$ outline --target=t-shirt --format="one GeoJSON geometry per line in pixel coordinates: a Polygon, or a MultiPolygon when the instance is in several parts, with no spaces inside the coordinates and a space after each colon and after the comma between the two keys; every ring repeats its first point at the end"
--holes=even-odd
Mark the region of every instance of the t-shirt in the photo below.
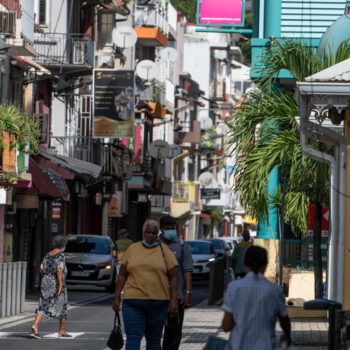
{"type": "Polygon", "coordinates": [[[123,299],[136,299],[159,300],[170,300],[170,291],[169,280],[167,275],[167,271],[179,265],[176,258],[169,248],[164,244],[162,244],[164,255],[164,259],[163,257],[161,249],[159,245],[153,248],[148,248],[143,245],[142,242],[138,242],[131,245],[123,255],[120,263],[126,267],[128,275],[124,292],[123,299]]]}
{"type": "Polygon", "coordinates": [[[115,242],[117,246],[118,250],[118,263],[120,263],[121,259],[121,258],[124,253],[129,247],[133,242],[133,241],[127,238],[123,238],[119,239],[115,242]]]}

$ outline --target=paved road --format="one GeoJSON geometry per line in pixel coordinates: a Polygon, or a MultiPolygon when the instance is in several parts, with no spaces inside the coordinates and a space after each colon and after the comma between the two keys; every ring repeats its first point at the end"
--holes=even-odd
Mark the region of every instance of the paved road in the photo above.
{"type": "MultiPolygon", "coordinates": [[[[78,305],[71,307],[69,311],[66,330],[75,337],[74,339],[68,340],[57,339],[58,321],[43,319],[40,324],[39,332],[43,338],[40,340],[31,339],[28,334],[32,323],[32,319],[23,320],[11,325],[5,325],[0,327],[0,350],[73,350],[77,349],[92,350],[102,350],[107,349],[106,344],[106,340],[112,328],[113,314],[111,307],[113,294],[101,293],[103,300],[96,301],[89,304],[80,306],[78,305]]],[[[194,281],[193,292],[193,305],[196,305],[208,297],[208,283],[204,281],[194,281]]],[[[74,290],[69,290],[69,297],[72,299],[77,298],[79,293],[87,293],[86,291],[74,290]]],[[[95,295],[97,291],[90,291],[95,295]]]]}

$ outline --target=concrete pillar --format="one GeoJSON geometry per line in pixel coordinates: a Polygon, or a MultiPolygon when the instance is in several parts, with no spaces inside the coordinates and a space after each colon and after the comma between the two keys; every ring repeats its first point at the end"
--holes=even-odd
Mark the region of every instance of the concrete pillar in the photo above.
{"type": "Polygon", "coordinates": [[[265,0],[265,4],[264,27],[264,37],[267,38],[273,37],[278,38],[281,36],[281,0],[265,0]]]}
{"type": "MultiPolygon", "coordinates": [[[[346,179],[345,202],[345,211],[344,215],[345,219],[344,246],[344,267],[343,290],[343,310],[350,310],[350,214],[349,216],[350,210],[350,111],[348,107],[346,115],[344,125],[344,135],[346,139],[346,179]]],[[[350,99],[347,106],[350,107],[350,99]]]]}

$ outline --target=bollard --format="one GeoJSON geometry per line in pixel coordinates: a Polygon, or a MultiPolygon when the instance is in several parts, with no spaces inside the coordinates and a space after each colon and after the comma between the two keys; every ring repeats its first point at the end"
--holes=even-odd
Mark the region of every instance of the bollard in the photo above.
{"type": "Polygon", "coordinates": [[[15,315],[16,313],[16,302],[17,278],[17,267],[18,263],[16,262],[12,262],[11,265],[12,272],[11,289],[11,315],[15,315]]]}
{"type": "Polygon", "coordinates": [[[7,299],[6,304],[7,302],[6,309],[6,317],[12,316],[11,315],[11,304],[12,290],[11,292],[12,286],[12,282],[11,284],[12,276],[12,265],[11,263],[7,263],[7,282],[6,280],[7,287],[6,293],[7,299]]]}
{"type": "Polygon", "coordinates": [[[21,276],[22,266],[21,262],[18,262],[17,265],[17,279],[16,283],[17,287],[16,292],[16,314],[18,314],[20,313],[21,289],[21,276]]]}
{"type": "Polygon", "coordinates": [[[26,289],[26,280],[27,266],[27,262],[21,262],[22,267],[21,280],[21,291],[20,308],[20,312],[24,312],[24,305],[26,289]]]}
{"type": "Polygon", "coordinates": [[[1,310],[1,315],[0,315],[2,318],[6,316],[6,307],[7,297],[6,293],[7,289],[7,263],[3,263],[2,265],[1,263],[2,271],[2,283],[3,281],[1,288],[2,299],[1,310]]]}

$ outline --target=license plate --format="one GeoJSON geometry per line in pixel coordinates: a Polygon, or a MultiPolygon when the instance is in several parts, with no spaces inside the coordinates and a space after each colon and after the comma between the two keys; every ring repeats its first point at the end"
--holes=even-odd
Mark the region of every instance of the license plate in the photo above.
{"type": "Polygon", "coordinates": [[[86,271],[71,271],[71,275],[74,276],[85,277],[89,276],[90,273],[86,271]]]}

